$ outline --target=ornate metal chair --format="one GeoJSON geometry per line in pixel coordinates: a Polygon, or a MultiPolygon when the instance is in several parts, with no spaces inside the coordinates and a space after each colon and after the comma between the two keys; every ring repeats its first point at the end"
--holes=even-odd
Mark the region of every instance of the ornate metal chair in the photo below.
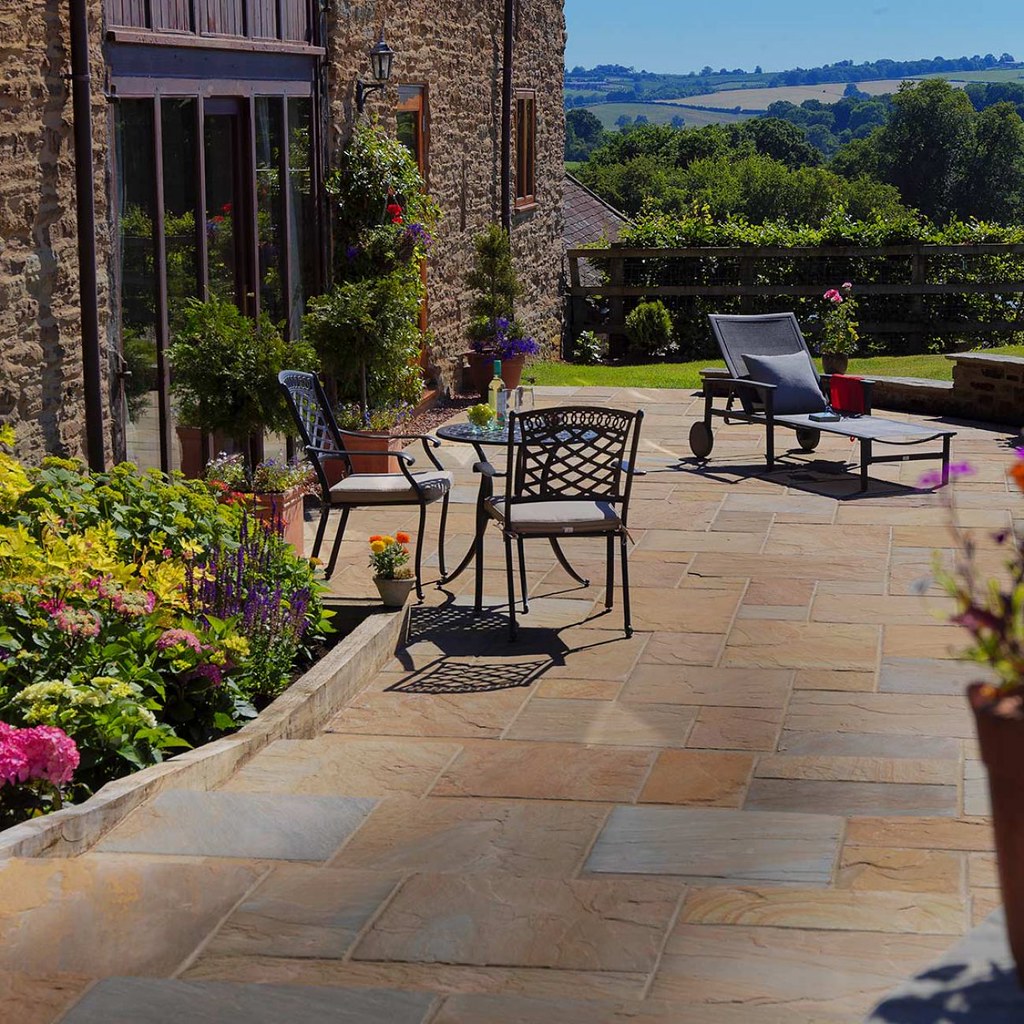
{"type": "Polygon", "coordinates": [[[416,458],[404,451],[389,454],[399,462],[399,473],[355,473],[350,456],[380,454],[356,448],[361,438],[383,436],[340,430],[316,375],[297,371],[284,371],[279,374],[279,381],[320,484],[321,512],[312,557],[319,556],[330,512],[340,508],[341,517],[326,570],[326,579],[332,576],[350,513],[353,508],[404,505],[419,505],[419,524],[415,552],[416,589],[419,600],[423,598],[421,575],[423,538],[425,530],[427,506],[440,500],[442,504],[439,544],[440,575],[445,578],[444,537],[453,475],[444,468],[431,449],[440,447],[440,442],[429,435],[415,434],[386,435],[395,438],[420,441],[433,470],[410,472],[416,458]],[[324,462],[341,459],[346,475],[332,486],[324,469],[324,462]]]}
{"type": "MultiPolygon", "coordinates": [[[[607,541],[606,608],[613,607],[615,540],[621,544],[621,569],[625,636],[633,635],[630,613],[627,550],[627,516],[643,412],[626,412],[613,409],[585,407],[561,407],[522,414],[510,413],[504,493],[485,500],[486,513],[502,528],[505,546],[511,640],[517,636],[515,584],[512,557],[512,541],[517,545],[524,614],[528,612],[524,543],[527,538],[549,539],[560,562],[568,568],[557,541],[568,536],[605,537],[607,541]]],[[[476,467],[493,480],[498,472],[487,462],[476,467]]]]}

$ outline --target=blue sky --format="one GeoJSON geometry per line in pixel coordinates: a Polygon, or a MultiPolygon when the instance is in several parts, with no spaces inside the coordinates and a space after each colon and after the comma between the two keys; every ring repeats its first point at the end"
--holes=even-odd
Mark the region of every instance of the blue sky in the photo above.
{"type": "Polygon", "coordinates": [[[861,3],[826,3],[810,0],[564,0],[569,33],[566,62],[568,66],[616,63],[664,73],[697,70],[704,66],[752,69],[759,63],[766,71],[815,66],[849,58],[856,62],[884,57],[907,59],[1009,52],[1024,62],[1024,4],[1017,0],[867,0],[861,3]]]}

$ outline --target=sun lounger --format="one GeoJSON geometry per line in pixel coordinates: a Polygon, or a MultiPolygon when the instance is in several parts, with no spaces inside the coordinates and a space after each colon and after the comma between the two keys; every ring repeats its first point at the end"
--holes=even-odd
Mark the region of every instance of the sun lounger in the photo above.
{"type": "Polygon", "coordinates": [[[951,440],[957,431],[877,416],[871,413],[871,380],[862,380],[864,412],[850,413],[837,408],[838,419],[823,418],[833,411],[828,403],[829,376],[817,374],[794,313],[747,316],[711,315],[711,327],[728,368],[729,377],[706,377],[704,389],[705,405],[703,418],[694,423],[690,432],[690,447],[696,457],[707,460],[713,448],[712,418],[765,425],[766,435],[766,459],[769,470],[775,465],[774,429],[779,426],[795,430],[798,444],[806,451],[814,451],[823,432],[854,438],[859,442],[861,492],[868,488],[868,469],[872,464],[941,459],[941,484],[948,484],[951,440]],[[941,442],[941,450],[875,455],[874,444],[904,448],[912,447],[932,441],[941,442]],[[715,407],[715,399],[727,399],[726,408],[715,407]]]}

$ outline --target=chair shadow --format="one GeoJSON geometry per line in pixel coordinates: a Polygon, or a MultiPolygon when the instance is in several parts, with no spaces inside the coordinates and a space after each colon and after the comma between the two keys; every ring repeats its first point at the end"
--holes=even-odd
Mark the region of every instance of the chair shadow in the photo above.
{"type": "Polygon", "coordinates": [[[1020,1024],[1024,1019],[1024,995],[1013,970],[990,963],[987,976],[977,977],[977,968],[964,964],[947,964],[917,975],[913,982],[935,987],[942,986],[939,991],[903,994],[884,999],[867,1019],[871,1024],[1020,1024]],[[961,977],[964,984],[957,984],[961,977]]]}
{"type": "Polygon", "coordinates": [[[440,695],[445,694],[465,694],[493,692],[530,686],[547,668],[547,664],[536,662],[514,662],[490,660],[474,665],[463,662],[453,663],[445,658],[441,658],[388,688],[387,692],[440,695]]]}

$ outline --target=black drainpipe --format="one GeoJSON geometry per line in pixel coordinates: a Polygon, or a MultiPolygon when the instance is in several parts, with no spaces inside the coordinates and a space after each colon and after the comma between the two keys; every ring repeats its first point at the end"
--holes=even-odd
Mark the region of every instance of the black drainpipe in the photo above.
{"type": "Polygon", "coordinates": [[[514,0],[505,0],[503,51],[501,131],[501,221],[502,227],[506,232],[510,231],[512,223],[511,168],[512,152],[512,97],[513,75],[514,0]]]}
{"type": "Polygon", "coordinates": [[[91,84],[89,66],[89,36],[86,0],[69,0],[77,221],[83,374],[86,428],[87,460],[92,471],[104,471],[105,465],[97,278],[91,113],[91,84]]]}

